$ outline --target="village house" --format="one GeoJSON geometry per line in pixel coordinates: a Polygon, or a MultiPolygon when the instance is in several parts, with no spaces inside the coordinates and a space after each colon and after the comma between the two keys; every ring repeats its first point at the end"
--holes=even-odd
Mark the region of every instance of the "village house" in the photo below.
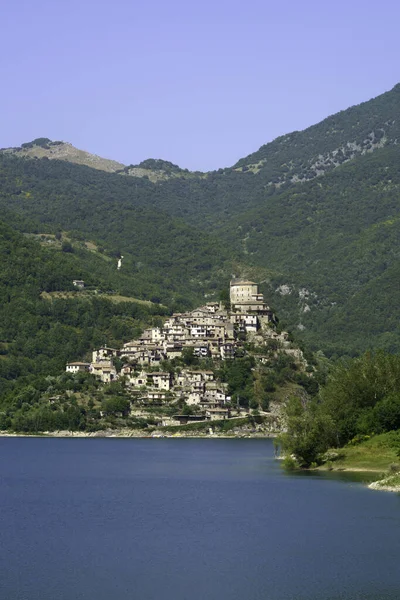
{"type": "Polygon", "coordinates": [[[165,345],[164,349],[166,357],[168,360],[172,360],[172,359],[181,357],[182,355],[183,346],[182,343],[178,342],[169,342],[165,345]]]}
{"type": "Polygon", "coordinates": [[[141,349],[135,352],[128,352],[124,351],[120,356],[128,358],[132,362],[144,366],[153,366],[159,364],[164,358],[164,354],[163,349],[157,346],[148,344],[150,345],[142,346],[141,345],[141,349]]]}
{"type": "Polygon", "coordinates": [[[222,305],[222,303],[214,302],[209,302],[205,305],[204,309],[213,314],[214,314],[219,310],[223,310],[222,305]]]}
{"type": "Polygon", "coordinates": [[[201,410],[205,411],[210,408],[219,408],[224,405],[217,400],[207,398],[209,397],[203,396],[198,406],[201,410]]]}
{"type": "Polygon", "coordinates": [[[114,357],[115,357],[119,355],[119,350],[112,348],[104,346],[99,349],[94,351],[92,354],[92,362],[95,363],[105,361],[109,362],[113,356],[114,357]]]}
{"type": "Polygon", "coordinates": [[[235,325],[239,333],[256,333],[260,326],[258,316],[257,314],[241,313],[237,313],[230,316],[231,323],[235,325]]]}
{"type": "Polygon", "coordinates": [[[147,384],[153,387],[158,389],[167,391],[171,389],[171,374],[167,372],[148,372],[147,375],[147,384]]]}
{"type": "Polygon", "coordinates": [[[158,327],[151,329],[151,336],[152,342],[157,343],[162,341],[166,338],[162,329],[158,327]]]}
{"type": "Polygon", "coordinates": [[[203,395],[202,392],[198,391],[192,391],[185,397],[185,401],[187,405],[199,405],[202,399],[203,399],[203,395]]]}
{"type": "Polygon", "coordinates": [[[214,402],[220,404],[225,404],[230,401],[230,397],[226,395],[227,388],[227,384],[222,383],[220,382],[210,381],[205,383],[205,388],[204,399],[208,402],[214,402]]]}
{"type": "Polygon", "coordinates": [[[103,361],[98,363],[91,363],[90,368],[90,372],[98,378],[104,383],[110,383],[116,380],[118,376],[115,368],[111,361],[107,362],[103,361]]]}
{"type": "Polygon", "coordinates": [[[220,355],[222,360],[232,359],[235,357],[236,351],[236,347],[234,343],[230,342],[227,342],[220,345],[220,355]]]}
{"type": "Polygon", "coordinates": [[[82,362],[71,362],[66,364],[66,372],[73,373],[84,372],[88,372],[90,367],[90,363],[82,362]]]}
{"type": "Polygon", "coordinates": [[[121,370],[121,375],[125,377],[127,385],[131,387],[142,387],[147,385],[147,372],[143,371],[137,373],[132,365],[124,365],[121,370]]]}
{"type": "Polygon", "coordinates": [[[193,354],[195,357],[202,358],[206,358],[209,354],[208,343],[205,341],[197,343],[193,346],[193,354]]]}
{"type": "Polygon", "coordinates": [[[139,339],[141,341],[142,345],[150,345],[154,343],[153,340],[153,338],[152,329],[145,329],[139,339]]]}
{"type": "Polygon", "coordinates": [[[218,340],[216,341],[211,341],[209,344],[209,349],[210,355],[212,359],[219,359],[220,357],[220,341],[218,340]]]}
{"type": "Polygon", "coordinates": [[[224,420],[230,417],[231,416],[229,408],[224,408],[220,407],[222,408],[208,408],[205,413],[207,418],[211,420],[224,420]]]}
{"type": "Polygon", "coordinates": [[[83,289],[85,287],[85,283],[84,280],[77,280],[77,279],[72,281],[73,285],[79,289],[83,289]]]}
{"type": "Polygon", "coordinates": [[[163,390],[150,390],[146,392],[145,397],[142,397],[142,399],[145,403],[147,401],[151,403],[157,403],[165,401],[167,398],[167,392],[163,390]]]}

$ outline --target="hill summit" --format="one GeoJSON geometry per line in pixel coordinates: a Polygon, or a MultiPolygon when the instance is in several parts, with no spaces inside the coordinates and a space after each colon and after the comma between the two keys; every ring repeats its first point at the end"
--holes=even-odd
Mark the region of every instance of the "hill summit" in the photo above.
{"type": "Polygon", "coordinates": [[[19,158],[38,159],[46,158],[52,160],[57,160],[82,165],[109,173],[116,173],[136,177],[147,177],[150,181],[155,182],[178,177],[186,177],[192,175],[202,175],[202,173],[198,172],[192,174],[188,169],[183,169],[169,161],[158,159],[147,159],[141,162],[137,166],[132,164],[127,166],[120,162],[102,157],[77,148],[68,142],[60,141],[53,141],[45,137],[35,139],[30,142],[24,143],[19,147],[13,147],[0,149],[0,154],[9,155],[13,155],[19,158]]]}
{"type": "Polygon", "coordinates": [[[78,149],[68,142],[58,141],[52,141],[48,138],[43,137],[23,144],[19,147],[1,149],[0,153],[13,154],[21,158],[45,158],[65,161],[77,164],[84,165],[107,172],[115,172],[124,168],[123,164],[113,160],[106,159],[94,154],[78,149]]]}

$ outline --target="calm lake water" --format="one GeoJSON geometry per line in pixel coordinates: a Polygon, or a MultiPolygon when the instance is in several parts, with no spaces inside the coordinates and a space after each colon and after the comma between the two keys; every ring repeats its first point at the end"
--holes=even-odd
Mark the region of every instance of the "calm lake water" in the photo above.
{"type": "Polygon", "coordinates": [[[400,495],[371,491],[360,483],[327,476],[285,474],[273,457],[272,440],[92,439],[48,439],[0,438],[0,596],[1,600],[301,600],[400,600],[400,495]]]}

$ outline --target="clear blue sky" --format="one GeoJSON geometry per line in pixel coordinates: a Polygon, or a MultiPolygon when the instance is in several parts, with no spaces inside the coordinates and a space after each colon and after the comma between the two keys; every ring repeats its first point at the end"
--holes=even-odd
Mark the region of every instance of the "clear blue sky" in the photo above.
{"type": "Polygon", "coordinates": [[[185,168],[207,170],[228,166],[279,135],[304,128],[335,112],[389,90],[400,81],[400,3],[395,0],[289,0],[285,1],[189,0],[3,0],[0,13],[0,147],[15,146],[40,136],[67,141],[82,149],[129,164],[151,157],[169,160],[185,168]]]}

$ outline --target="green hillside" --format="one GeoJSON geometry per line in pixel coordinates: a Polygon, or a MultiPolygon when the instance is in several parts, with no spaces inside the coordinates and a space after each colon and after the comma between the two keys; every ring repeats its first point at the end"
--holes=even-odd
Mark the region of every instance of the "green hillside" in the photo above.
{"type": "MultiPolygon", "coordinates": [[[[112,302],[113,296],[108,293],[111,285],[118,285],[120,275],[111,276],[104,259],[87,250],[73,246],[73,252],[67,252],[61,248],[43,247],[38,241],[30,239],[0,221],[0,404],[8,396],[12,397],[28,385],[43,381],[43,377],[57,375],[64,371],[67,360],[89,357],[92,349],[106,343],[110,345],[120,344],[136,336],[146,324],[159,321],[160,317],[169,311],[164,307],[150,304],[146,305],[132,301],[128,302],[112,302]],[[72,296],[73,287],[72,279],[83,278],[87,287],[83,291],[72,296]],[[58,291],[71,292],[64,298],[52,298],[51,294],[58,291]]],[[[126,278],[121,275],[121,286],[126,278]]]]}
{"type": "Polygon", "coordinates": [[[234,168],[254,170],[262,174],[263,179],[278,184],[300,180],[308,180],[328,172],[347,161],[378,148],[396,144],[400,134],[400,125],[398,118],[400,103],[400,84],[397,84],[392,90],[361,104],[342,111],[303,131],[296,131],[278,138],[271,143],[264,145],[256,152],[238,161],[234,168]]]}
{"type": "Polygon", "coordinates": [[[119,278],[113,287],[118,293],[160,302],[176,308],[199,304],[205,297],[215,297],[227,284],[232,274],[250,276],[262,282],[263,292],[285,322],[315,349],[321,349],[330,355],[357,354],[370,347],[381,347],[392,352],[400,348],[399,313],[399,240],[400,84],[381,96],[332,116],[313,127],[281,137],[229,168],[209,173],[190,173],[169,162],[151,159],[113,174],[60,160],[21,158],[18,152],[0,152],[0,205],[4,219],[20,231],[35,233],[65,231],[74,239],[92,240],[110,259],[122,254],[125,279],[119,278]]]}
{"type": "Polygon", "coordinates": [[[229,280],[230,266],[226,263],[235,257],[235,253],[229,253],[217,237],[201,228],[196,228],[185,223],[182,219],[171,217],[156,204],[153,194],[155,186],[148,180],[125,177],[62,161],[42,159],[30,160],[0,154],[0,206],[7,216],[7,221],[15,225],[20,231],[43,231],[54,232],[58,229],[67,230],[73,237],[89,239],[106,248],[116,257],[124,255],[123,271],[135,279],[135,288],[129,292],[147,299],[185,306],[195,303],[204,298],[204,293],[218,291],[229,280]]]}
{"type": "Polygon", "coordinates": [[[245,242],[249,260],[259,265],[267,266],[276,274],[270,278],[269,296],[292,327],[306,327],[301,335],[312,343],[332,352],[359,352],[368,347],[384,347],[391,351],[399,349],[400,293],[399,279],[400,255],[399,245],[400,237],[400,148],[395,145],[355,159],[325,176],[303,184],[298,184],[269,198],[268,205],[235,218],[224,235],[229,239],[235,230],[245,242]],[[290,290],[282,290],[282,284],[287,284],[290,290]]]}

